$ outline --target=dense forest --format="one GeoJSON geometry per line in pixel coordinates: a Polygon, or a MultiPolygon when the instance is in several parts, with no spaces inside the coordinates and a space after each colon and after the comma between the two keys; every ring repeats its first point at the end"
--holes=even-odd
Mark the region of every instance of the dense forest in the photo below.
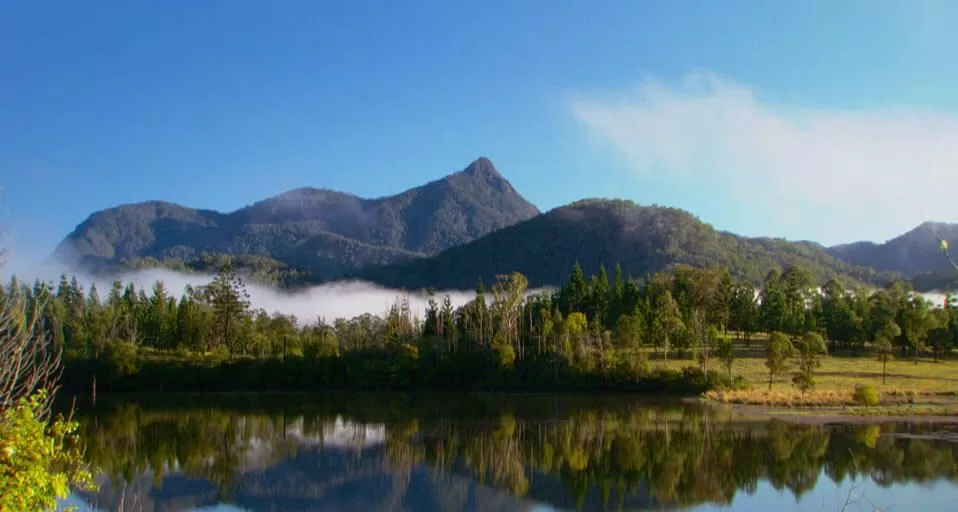
{"type": "MultiPolygon", "coordinates": [[[[40,305],[39,315],[54,342],[64,349],[66,365],[64,385],[75,390],[91,390],[95,381],[101,390],[227,390],[448,387],[514,389],[623,389],[696,393],[730,380],[737,346],[749,348],[756,333],[771,333],[768,351],[769,381],[788,365],[777,365],[775,359],[814,357],[820,347],[834,354],[876,352],[882,355],[948,357],[958,340],[958,316],[950,295],[944,307],[934,307],[900,280],[883,289],[845,289],[836,279],[817,284],[806,270],[794,266],[768,273],[759,293],[751,283],[735,281],[724,267],[695,268],[683,265],[641,281],[627,278],[617,266],[609,277],[604,266],[588,279],[576,263],[565,284],[553,293],[528,294],[526,277],[518,273],[499,276],[488,288],[480,281],[473,301],[455,308],[449,297],[432,296],[422,318],[412,314],[409,298],[400,296],[386,314],[344,319],[300,318],[253,308],[243,279],[227,265],[210,284],[175,295],[159,280],[149,291],[116,281],[109,290],[88,289],[64,274],[58,283],[10,281],[3,294],[22,294],[40,305]],[[675,359],[688,361],[685,370],[676,370],[675,359]],[[728,373],[709,371],[720,361],[728,373]]],[[[814,361],[809,361],[806,378],[813,379],[814,361]]]]}

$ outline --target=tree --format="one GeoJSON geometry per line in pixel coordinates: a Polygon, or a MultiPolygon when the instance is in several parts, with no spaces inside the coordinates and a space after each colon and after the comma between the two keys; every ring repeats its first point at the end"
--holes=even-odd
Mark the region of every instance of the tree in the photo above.
{"type": "Polygon", "coordinates": [[[708,375],[709,360],[711,355],[711,340],[717,337],[717,329],[708,323],[705,310],[696,308],[692,312],[689,324],[689,333],[696,339],[692,341],[697,343],[698,353],[697,355],[700,367],[705,375],[708,375]]]}
{"type": "MultiPolygon", "coordinates": [[[[75,437],[77,424],[60,416],[53,418],[51,407],[61,372],[61,347],[51,342],[49,333],[40,321],[46,296],[30,299],[24,296],[22,289],[16,288],[0,297],[0,510],[52,510],[56,505],[56,500],[67,497],[71,486],[93,489],[92,476],[83,463],[81,451],[75,437]]],[[[0,261],[4,253],[0,247],[0,261]]]]}
{"type": "Polygon", "coordinates": [[[796,345],[798,360],[798,370],[793,377],[793,384],[801,390],[803,398],[808,390],[813,389],[815,384],[814,377],[814,372],[820,365],[820,356],[828,352],[823,339],[818,333],[806,333],[803,337],[799,339],[796,345]]]}
{"type": "Polygon", "coordinates": [[[585,280],[582,268],[577,260],[574,265],[569,279],[565,286],[559,291],[559,304],[561,312],[565,315],[575,312],[583,312],[588,292],[588,286],[585,280]]]}
{"type": "Polygon", "coordinates": [[[430,292],[425,311],[425,316],[422,329],[422,336],[426,338],[439,337],[441,329],[439,315],[439,307],[438,303],[430,292]]]}
{"type": "Polygon", "coordinates": [[[935,361],[939,361],[946,354],[951,350],[953,344],[952,333],[948,328],[946,323],[940,323],[937,327],[928,332],[928,340],[934,352],[935,361]]]}
{"type": "Polygon", "coordinates": [[[727,337],[721,337],[717,345],[716,356],[727,371],[730,382],[732,379],[732,369],[736,356],[733,341],[727,337]]]}
{"type": "Polygon", "coordinates": [[[516,353],[523,356],[523,349],[519,332],[521,316],[521,303],[528,285],[528,281],[522,273],[514,272],[507,275],[498,275],[492,289],[493,294],[492,311],[499,323],[494,335],[494,349],[507,355],[511,351],[511,357],[505,357],[511,364],[511,359],[515,358],[516,353]]]}
{"type": "Polygon", "coordinates": [[[665,290],[658,297],[655,322],[664,353],[664,358],[667,363],[668,360],[668,353],[673,339],[680,335],[685,328],[678,306],[670,291],[665,290]]]}
{"type": "Polygon", "coordinates": [[[751,335],[757,327],[759,311],[755,288],[747,283],[738,283],[733,285],[731,292],[729,311],[729,319],[730,327],[743,336],[746,346],[750,346],[751,335]]]}
{"type": "Polygon", "coordinates": [[[216,279],[205,288],[205,296],[213,310],[214,321],[221,341],[227,348],[231,358],[234,354],[235,346],[235,328],[239,321],[247,312],[250,306],[249,296],[243,281],[235,272],[231,264],[225,264],[216,279]]]}
{"type": "MultiPolygon", "coordinates": [[[[61,371],[62,347],[49,339],[49,335],[43,329],[42,317],[44,309],[43,298],[34,298],[32,301],[23,296],[23,290],[10,290],[0,302],[0,411],[7,411],[42,389],[46,390],[46,399],[51,401],[57,388],[61,371]]],[[[51,403],[46,403],[42,409],[41,419],[47,419],[51,403]]]]}
{"type": "Polygon", "coordinates": [[[781,283],[781,273],[779,269],[772,269],[765,278],[761,292],[761,299],[759,309],[760,321],[761,329],[765,332],[785,331],[788,327],[788,304],[786,295],[781,283]]]}
{"type": "Polygon", "coordinates": [[[609,301],[611,292],[607,272],[604,265],[600,265],[599,272],[592,280],[590,303],[591,303],[590,313],[601,325],[606,325],[608,321],[609,307],[609,301]]]}
{"type": "Polygon", "coordinates": [[[615,326],[615,340],[620,348],[632,349],[638,346],[639,339],[639,335],[637,327],[637,323],[638,317],[627,314],[621,314],[618,319],[615,326]]]}
{"type": "Polygon", "coordinates": [[[769,390],[771,390],[775,376],[783,373],[787,371],[789,367],[789,359],[793,356],[794,348],[789,338],[785,334],[776,331],[771,333],[769,339],[766,349],[766,356],[765,365],[768,369],[769,373],[769,390]]]}
{"type": "Polygon", "coordinates": [[[915,296],[907,301],[904,309],[901,314],[902,319],[902,323],[901,327],[903,332],[914,352],[914,364],[918,363],[921,351],[925,346],[925,342],[929,331],[934,328],[935,319],[932,315],[927,301],[921,296],[915,296]]]}
{"type": "Polygon", "coordinates": [[[781,276],[780,285],[786,302],[785,329],[790,334],[796,334],[802,331],[806,324],[807,309],[806,305],[811,296],[811,290],[813,286],[813,281],[808,271],[801,267],[795,265],[787,267],[781,276]]]}
{"type": "Polygon", "coordinates": [[[878,358],[882,363],[882,383],[886,384],[887,368],[887,363],[889,359],[893,357],[893,353],[894,347],[891,341],[901,334],[901,329],[894,321],[889,320],[882,326],[881,326],[876,334],[875,348],[878,353],[878,358]]]}

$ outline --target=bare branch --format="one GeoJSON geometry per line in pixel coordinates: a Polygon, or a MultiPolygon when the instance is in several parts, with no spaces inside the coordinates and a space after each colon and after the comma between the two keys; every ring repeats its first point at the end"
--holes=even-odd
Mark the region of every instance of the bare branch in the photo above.
{"type": "Polygon", "coordinates": [[[956,270],[958,270],[958,263],[956,263],[952,257],[949,252],[949,246],[948,242],[939,236],[931,227],[926,224],[925,226],[929,233],[939,242],[940,248],[944,256],[950,265],[956,270]]]}
{"type": "MultiPolygon", "coordinates": [[[[0,296],[0,411],[8,410],[26,397],[41,389],[48,389],[47,404],[43,411],[45,416],[49,415],[62,370],[62,349],[53,343],[45,327],[42,315],[45,304],[43,297],[27,298],[22,289],[12,289],[0,296]]],[[[5,252],[0,246],[0,263],[5,252]]]]}

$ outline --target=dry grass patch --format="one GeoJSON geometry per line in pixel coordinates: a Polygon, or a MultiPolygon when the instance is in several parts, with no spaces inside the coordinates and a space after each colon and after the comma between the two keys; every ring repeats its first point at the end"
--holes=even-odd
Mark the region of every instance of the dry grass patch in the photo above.
{"type": "MultiPolygon", "coordinates": [[[[706,393],[706,398],[722,403],[776,407],[847,407],[859,405],[853,397],[854,387],[843,389],[826,389],[812,390],[803,395],[799,390],[784,388],[776,389],[714,390],[706,393]]],[[[931,401],[937,398],[957,396],[954,392],[945,392],[933,390],[898,390],[879,390],[879,404],[883,406],[894,406],[909,405],[931,401]]]]}
{"type": "Polygon", "coordinates": [[[747,389],[745,390],[722,390],[710,391],[705,394],[707,398],[723,403],[732,404],[785,407],[834,407],[850,405],[855,405],[851,391],[830,389],[809,391],[803,395],[796,390],[786,389],[747,389]]]}

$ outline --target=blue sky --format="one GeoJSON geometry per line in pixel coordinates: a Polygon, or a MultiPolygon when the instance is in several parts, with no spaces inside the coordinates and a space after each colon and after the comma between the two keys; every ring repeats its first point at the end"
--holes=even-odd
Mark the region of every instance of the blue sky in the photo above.
{"type": "Polygon", "coordinates": [[[749,1],[529,0],[472,2],[424,1],[141,1],[53,2],[0,0],[0,219],[15,247],[45,252],[93,210],[152,198],[227,211],[297,186],[328,187],[367,196],[388,195],[458,170],[480,155],[488,156],[521,193],[544,210],[592,195],[684,207],[722,230],[835,243],[861,239],[885,240],[926,220],[956,221],[951,192],[958,184],[958,67],[956,63],[958,4],[944,0],[749,1]]]}

